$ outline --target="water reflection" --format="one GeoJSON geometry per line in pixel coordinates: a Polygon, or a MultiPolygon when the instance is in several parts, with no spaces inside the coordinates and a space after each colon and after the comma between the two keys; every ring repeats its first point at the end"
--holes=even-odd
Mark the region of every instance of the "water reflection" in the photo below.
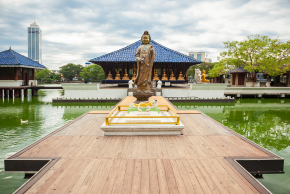
{"type": "Polygon", "coordinates": [[[264,179],[259,179],[259,181],[269,189],[273,193],[290,193],[290,161],[290,99],[278,100],[280,99],[263,99],[259,100],[253,99],[242,99],[240,100],[236,100],[236,103],[218,104],[220,103],[174,103],[175,106],[180,109],[190,109],[199,110],[203,112],[226,126],[278,155],[284,159],[284,168],[285,174],[271,174],[263,175],[264,179]]]}
{"type": "MultiPolygon", "coordinates": [[[[40,90],[38,98],[30,95],[27,97],[13,99],[3,98],[3,101],[0,101],[0,171],[4,169],[4,160],[15,153],[44,136],[64,125],[74,119],[91,110],[109,110],[117,103],[104,104],[106,103],[74,104],[60,104],[54,105],[51,103],[53,98],[59,97],[63,94],[63,90],[40,90]],[[21,123],[20,119],[24,120],[28,120],[28,123],[21,123]]],[[[12,193],[22,184],[27,180],[23,180],[23,174],[16,173],[18,174],[3,172],[0,172],[0,189],[1,193],[12,193]]]]}
{"type": "Polygon", "coordinates": [[[180,109],[196,109],[201,111],[230,128],[242,135],[264,147],[270,150],[275,149],[279,151],[286,148],[290,145],[290,103],[289,99],[282,100],[270,99],[254,100],[256,99],[242,99],[236,103],[226,104],[214,104],[206,103],[208,104],[197,103],[193,104],[175,103],[176,107],[180,109]]]}

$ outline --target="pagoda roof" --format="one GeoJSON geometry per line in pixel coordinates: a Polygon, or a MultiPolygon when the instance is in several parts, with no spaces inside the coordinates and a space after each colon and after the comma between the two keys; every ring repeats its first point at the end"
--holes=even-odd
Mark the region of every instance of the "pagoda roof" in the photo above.
{"type": "Polygon", "coordinates": [[[247,73],[248,71],[243,69],[242,67],[238,66],[238,67],[228,72],[229,74],[238,73],[247,73]]]}
{"type": "Polygon", "coordinates": [[[28,68],[41,69],[45,69],[46,67],[33,60],[26,57],[18,53],[11,49],[8,50],[0,52],[0,67],[21,67],[28,68]]]}
{"type": "MultiPolygon", "coordinates": [[[[203,63],[191,57],[181,53],[168,48],[158,43],[151,39],[150,44],[154,46],[154,48],[156,56],[154,62],[158,62],[179,63],[188,63],[196,64],[203,63]]],[[[102,62],[136,62],[135,53],[136,55],[137,48],[141,45],[142,41],[138,39],[138,41],[134,43],[116,51],[109,53],[93,59],[89,60],[89,62],[95,62],[93,63],[102,62]]]]}

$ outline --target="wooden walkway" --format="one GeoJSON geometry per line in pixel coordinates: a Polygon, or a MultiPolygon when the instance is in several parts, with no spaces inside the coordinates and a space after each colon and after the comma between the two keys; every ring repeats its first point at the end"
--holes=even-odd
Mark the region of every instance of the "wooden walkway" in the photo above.
{"type": "MultiPolygon", "coordinates": [[[[100,126],[105,120],[106,112],[95,111],[90,114],[86,114],[78,120],[67,126],[30,148],[22,152],[17,158],[42,158],[61,157],[56,163],[28,189],[26,193],[126,193],[170,193],[174,194],[181,193],[207,193],[257,193],[261,192],[228,162],[225,157],[270,157],[267,153],[250,144],[211,119],[197,111],[191,112],[196,114],[190,114],[190,110],[184,112],[176,110],[185,126],[184,135],[176,136],[103,136],[100,126]]],[[[161,97],[156,97],[159,104],[166,104],[174,108],[174,106],[161,97]]],[[[129,104],[134,101],[135,97],[127,97],[120,104],[129,104]]]]}

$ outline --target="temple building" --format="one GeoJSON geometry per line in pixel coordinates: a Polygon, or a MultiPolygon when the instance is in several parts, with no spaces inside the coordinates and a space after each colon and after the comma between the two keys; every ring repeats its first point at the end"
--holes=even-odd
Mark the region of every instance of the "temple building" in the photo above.
{"type": "MultiPolygon", "coordinates": [[[[154,46],[156,56],[154,62],[151,75],[152,79],[156,81],[160,80],[173,83],[187,83],[188,81],[186,72],[190,66],[203,63],[191,57],[168,48],[158,43],[151,39],[150,44],[154,46]]],[[[99,65],[104,69],[106,79],[102,83],[127,83],[129,79],[135,79],[137,66],[135,55],[138,47],[141,45],[142,41],[140,40],[121,49],[90,60],[88,61],[99,65]],[[128,80],[127,75],[129,78],[128,80]]]]}
{"type": "Polygon", "coordinates": [[[27,95],[27,89],[33,86],[37,86],[37,80],[35,80],[35,69],[45,69],[46,67],[14,51],[10,48],[11,49],[1,52],[0,53],[0,92],[1,92],[0,96],[8,96],[19,97],[21,92],[25,93],[21,95],[27,95]]]}

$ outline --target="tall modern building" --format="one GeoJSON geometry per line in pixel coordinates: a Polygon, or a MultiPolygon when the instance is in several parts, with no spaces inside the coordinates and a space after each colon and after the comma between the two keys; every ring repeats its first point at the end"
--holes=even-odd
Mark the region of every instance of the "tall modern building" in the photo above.
{"type": "Polygon", "coordinates": [[[198,61],[202,61],[202,63],[205,59],[205,52],[189,52],[189,56],[190,56],[198,60],[198,61]]]}
{"type": "Polygon", "coordinates": [[[42,32],[38,25],[37,25],[35,21],[32,25],[31,23],[29,28],[28,26],[28,58],[29,58],[41,64],[42,64],[42,32]]]}

